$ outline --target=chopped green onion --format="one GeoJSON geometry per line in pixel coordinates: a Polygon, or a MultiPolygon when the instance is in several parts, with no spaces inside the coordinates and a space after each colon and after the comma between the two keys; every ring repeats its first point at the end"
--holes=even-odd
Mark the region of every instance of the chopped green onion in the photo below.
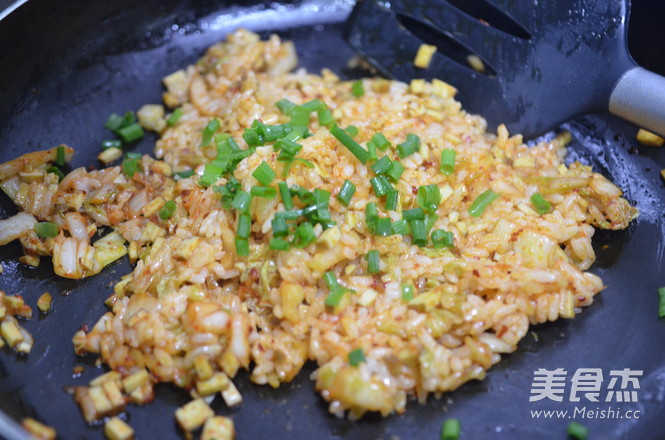
{"type": "Polygon", "coordinates": [[[404,211],[403,212],[403,218],[408,221],[410,222],[414,220],[424,220],[425,216],[423,209],[419,207],[404,211]]]}
{"type": "Polygon", "coordinates": [[[251,202],[251,195],[243,190],[238,190],[235,195],[232,201],[230,206],[235,209],[239,211],[244,213],[248,213],[251,202]]]}
{"type": "Polygon", "coordinates": [[[389,189],[387,192],[385,207],[386,210],[395,210],[397,209],[398,199],[398,191],[394,189],[389,189]]]}
{"type": "Polygon", "coordinates": [[[340,285],[333,271],[329,271],[324,274],[323,278],[330,291],[324,302],[326,306],[333,307],[337,307],[340,303],[346,292],[355,292],[352,290],[344,287],[340,285]]]}
{"type": "Polygon", "coordinates": [[[364,256],[367,260],[368,269],[368,273],[373,274],[380,272],[380,255],[378,250],[371,250],[364,256]]]}
{"type": "Polygon", "coordinates": [[[127,158],[123,161],[122,165],[122,169],[123,173],[129,177],[133,177],[134,174],[138,171],[139,171],[139,167],[138,160],[134,158],[127,158]]]}
{"type": "Polygon", "coordinates": [[[390,218],[377,218],[374,224],[374,234],[380,236],[390,236],[392,233],[392,226],[390,218]]]}
{"type": "Polygon", "coordinates": [[[289,241],[278,238],[272,238],[269,243],[269,248],[273,250],[284,251],[288,251],[291,247],[291,245],[289,241]]]}
{"type": "Polygon", "coordinates": [[[302,106],[297,106],[292,109],[290,122],[294,129],[296,129],[303,133],[305,133],[309,127],[309,123],[311,111],[307,108],[302,106]]]}
{"type": "Polygon", "coordinates": [[[138,160],[142,159],[143,155],[141,153],[135,152],[129,152],[125,154],[125,157],[129,159],[134,159],[138,160]]]}
{"type": "Polygon", "coordinates": [[[311,244],[316,240],[316,236],[314,232],[313,227],[310,222],[302,222],[296,229],[294,235],[293,245],[296,247],[303,248],[311,244]]]}
{"type": "Polygon", "coordinates": [[[435,212],[441,202],[441,195],[439,187],[434,184],[430,184],[423,186],[419,187],[417,193],[417,201],[418,205],[428,212],[435,212]]]}
{"type": "Polygon", "coordinates": [[[238,237],[247,239],[250,235],[251,227],[251,217],[246,214],[241,214],[238,219],[237,230],[236,228],[236,233],[238,237]]]}
{"type": "Polygon", "coordinates": [[[317,112],[322,110],[326,108],[326,105],[321,100],[317,99],[313,99],[313,100],[307,102],[301,105],[305,108],[311,112],[317,112]]]}
{"type": "Polygon", "coordinates": [[[420,247],[426,246],[428,241],[427,235],[427,231],[424,220],[414,220],[409,222],[412,230],[413,243],[420,247]]]}
{"type": "Polygon", "coordinates": [[[122,143],[123,142],[118,139],[113,139],[109,140],[105,140],[101,142],[101,147],[103,150],[110,148],[122,148],[122,143]]]}
{"type": "Polygon", "coordinates": [[[281,150],[278,160],[285,159],[283,158],[291,159],[303,149],[302,145],[290,140],[283,138],[276,142],[273,146],[280,150],[281,150]]]}
{"type": "Polygon", "coordinates": [[[277,195],[277,191],[276,189],[272,187],[262,186],[255,186],[251,188],[250,193],[253,197],[254,196],[265,198],[273,198],[277,195]]]}
{"type": "Polygon", "coordinates": [[[454,172],[455,168],[456,152],[454,149],[443,149],[441,153],[440,171],[446,175],[450,175],[454,172]]]}
{"type": "Polygon", "coordinates": [[[264,186],[269,186],[272,182],[276,176],[276,175],[272,168],[264,161],[253,171],[252,176],[264,186]]]}
{"type": "Polygon", "coordinates": [[[104,125],[104,127],[111,131],[115,133],[120,128],[123,123],[124,118],[116,113],[112,113],[108,118],[104,125]]]}
{"type": "Polygon", "coordinates": [[[348,205],[356,190],[356,186],[350,181],[346,179],[343,184],[336,198],[345,206],[349,206],[348,205]]]}
{"type": "Polygon", "coordinates": [[[175,212],[176,208],[176,203],[172,200],[168,200],[160,210],[158,214],[160,219],[162,220],[166,220],[172,217],[175,212]]]}
{"type": "Polygon", "coordinates": [[[406,140],[402,143],[397,145],[397,153],[400,158],[405,158],[420,150],[420,138],[416,135],[412,133],[407,135],[406,140]]]}
{"type": "Polygon", "coordinates": [[[56,166],[52,166],[47,169],[48,174],[49,173],[57,174],[59,182],[65,177],[64,173],[56,166]]]}
{"type": "Polygon", "coordinates": [[[314,199],[316,204],[319,205],[323,205],[328,206],[331,195],[329,191],[318,188],[317,187],[314,191],[314,199]]]}
{"type": "Polygon", "coordinates": [[[352,125],[350,125],[344,129],[349,135],[349,136],[354,137],[358,135],[359,131],[359,130],[356,126],[352,125]]]}
{"type": "Polygon", "coordinates": [[[329,129],[330,133],[342,143],[363,165],[369,160],[369,154],[367,150],[366,150],[356,142],[343,130],[336,125],[334,125],[329,129]]]}
{"type": "Polygon", "coordinates": [[[276,104],[276,105],[281,112],[286,115],[291,115],[291,114],[293,110],[297,105],[291,101],[285,98],[279,100],[276,104]]]}
{"type": "Polygon", "coordinates": [[[294,207],[292,199],[291,193],[286,182],[279,182],[278,187],[283,204],[286,210],[290,210],[294,207]]]}
{"type": "Polygon", "coordinates": [[[329,108],[325,108],[323,109],[318,111],[318,116],[319,124],[322,126],[326,126],[326,127],[331,125],[335,122],[333,116],[332,112],[329,108]]]}
{"type": "Polygon", "coordinates": [[[201,147],[205,147],[210,144],[216,131],[220,128],[220,122],[217,118],[213,118],[208,122],[206,126],[202,132],[202,136],[201,147]]]}
{"type": "Polygon", "coordinates": [[[275,216],[271,222],[273,234],[274,237],[284,237],[288,236],[289,230],[288,226],[284,217],[280,216],[275,216]]]}
{"type": "Polygon", "coordinates": [[[665,317],[665,287],[661,287],[658,289],[659,299],[659,309],[658,313],[660,319],[661,318],[665,317]]]}
{"type": "Polygon", "coordinates": [[[49,222],[38,222],[34,224],[34,228],[36,235],[40,238],[44,238],[55,237],[58,233],[58,228],[56,224],[49,222]]]}
{"type": "Polygon", "coordinates": [[[433,247],[436,249],[452,247],[454,243],[454,237],[452,232],[439,229],[432,231],[431,236],[433,247]]]}
{"type": "Polygon", "coordinates": [[[236,253],[240,256],[248,256],[250,252],[249,251],[249,242],[247,238],[235,237],[236,253]]]}
{"type": "Polygon", "coordinates": [[[586,427],[579,423],[573,421],[568,425],[567,430],[568,435],[573,438],[577,440],[586,440],[588,436],[589,431],[586,427]]]}
{"type": "Polygon", "coordinates": [[[381,197],[387,194],[391,187],[389,183],[385,177],[381,176],[376,177],[372,178],[371,177],[370,182],[373,188],[374,192],[377,197],[381,197]]]}
{"type": "Polygon", "coordinates": [[[264,140],[258,133],[257,129],[253,128],[246,128],[243,133],[242,136],[245,141],[249,147],[255,147],[264,145],[264,140]]]}
{"type": "Polygon", "coordinates": [[[534,193],[530,199],[535,208],[537,212],[541,215],[545,214],[551,211],[552,208],[550,203],[546,200],[544,198],[541,193],[534,193]]]}
{"type": "Polygon", "coordinates": [[[365,92],[364,90],[364,86],[362,80],[357,80],[352,83],[352,92],[353,96],[358,97],[359,97],[363,96],[365,92]]]}
{"type": "Polygon", "coordinates": [[[378,219],[378,211],[377,206],[375,202],[371,202],[366,204],[365,211],[366,222],[370,225],[374,224],[378,219]]]}
{"type": "Polygon", "coordinates": [[[58,166],[64,166],[65,164],[65,147],[61,145],[56,148],[56,157],[55,164],[58,166]]]}
{"type": "Polygon", "coordinates": [[[370,140],[366,144],[369,156],[368,155],[368,160],[374,162],[378,161],[377,149],[375,144],[370,140]]]}
{"type": "Polygon", "coordinates": [[[393,234],[400,235],[406,235],[410,234],[410,230],[408,221],[404,219],[400,219],[392,223],[391,227],[392,229],[393,234]]]}
{"type": "Polygon", "coordinates": [[[123,142],[128,143],[132,142],[141,138],[145,135],[142,128],[138,123],[134,123],[118,130],[117,134],[123,142]]]}
{"type": "Polygon", "coordinates": [[[295,157],[294,159],[294,163],[301,163],[307,167],[308,168],[315,168],[315,167],[313,163],[303,158],[299,157],[295,157]]]}
{"type": "Polygon", "coordinates": [[[491,190],[487,190],[481,194],[477,197],[469,208],[468,213],[473,217],[480,217],[486,209],[499,195],[491,190]]]}
{"type": "Polygon", "coordinates": [[[286,134],[291,132],[292,130],[291,124],[287,123],[285,124],[271,125],[267,125],[261,124],[257,129],[259,134],[263,136],[265,141],[269,142],[273,142],[285,136],[286,134]]]}
{"type": "Polygon", "coordinates": [[[178,121],[182,115],[183,114],[183,110],[179,107],[174,110],[167,120],[167,125],[171,127],[175,126],[178,121]]]}
{"type": "Polygon", "coordinates": [[[276,213],[275,216],[283,218],[285,220],[294,220],[299,218],[302,214],[300,210],[291,210],[287,211],[281,211],[276,213]]]}
{"type": "Polygon", "coordinates": [[[441,440],[458,440],[461,432],[461,425],[459,420],[455,418],[451,418],[446,420],[443,424],[441,434],[441,440]]]}
{"type": "Polygon", "coordinates": [[[291,193],[296,195],[304,204],[309,205],[315,203],[314,194],[303,187],[296,184],[291,187],[291,193]]]}
{"type": "Polygon", "coordinates": [[[225,170],[223,168],[210,163],[204,165],[204,171],[198,182],[202,187],[207,187],[217,182],[223,175],[225,170]]]}
{"type": "Polygon", "coordinates": [[[379,150],[384,151],[391,145],[389,140],[380,132],[376,133],[375,133],[371,140],[376,146],[379,150]]]}
{"type": "Polygon", "coordinates": [[[397,161],[393,161],[391,166],[389,170],[385,174],[388,179],[393,183],[397,183],[405,169],[401,163],[397,161]]]}
{"type": "Polygon", "coordinates": [[[182,171],[174,173],[174,177],[176,177],[181,178],[181,179],[190,177],[194,175],[194,171],[192,170],[185,170],[183,171],[182,171]]]}
{"type": "Polygon", "coordinates": [[[350,365],[354,367],[358,366],[361,363],[366,361],[366,359],[362,348],[358,348],[353,350],[348,353],[348,360],[350,365]]]}
{"type": "Polygon", "coordinates": [[[401,288],[402,298],[405,301],[411,301],[414,297],[414,289],[413,285],[409,284],[402,284],[401,288]]]}
{"type": "Polygon", "coordinates": [[[384,156],[371,166],[371,169],[378,175],[385,174],[391,167],[393,163],[390,159],[389,157],[384,155],[384,156]]]}

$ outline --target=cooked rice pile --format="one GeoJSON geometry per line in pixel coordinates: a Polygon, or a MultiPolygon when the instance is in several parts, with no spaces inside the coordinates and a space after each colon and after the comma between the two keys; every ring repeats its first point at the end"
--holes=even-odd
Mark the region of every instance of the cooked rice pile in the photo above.
{"type": "MultiPolygon", "coordinates": [[[[127,252],[136,269],[119,282],[107,302],[110,309],[91,330],[81,330],[74,338],[76,353],[98,353],[105,363],[124,377],[147,368],[152,382],[172,382],[197,394],[195,385],[219,372],[234,377],[240,368],[251,369],[251,381],[276,387],[293,379],[308,359],[319,364],[312,378],[332,413],[357,418],[370,411],[403,413],[410,395],[423,402],[429,394],[450,391],[473,379],[483,379],[487,369],[514,350],[531,325],[575,316],[604,287],[600,278],[586,271],[596,258],[590,242],[595,228],[622,229],[638,215],[615,185],[583,164],[563,165],[567,134],[529,148],[501,126],[497,135],[486,133],[485,120],[462,111],[451,87],[440,81],[407,84],[376,78],[363,80],[365,95],[354,97],[351,85],[325,69],[319,77],[297,69],[294,47],[275,36],[264,42],[248,31],[236,31],[225,42],[212,46],[198,63],[165,78],[164,102],[171,108],[181,107],[184,113],[174,127],[166,127],[163,120],[143,122],[162,131],[153,157],[143,156],[140,170],[130,178],[117,166],[91,171],[76,169],[58,184],[56,175],[44,171],[54,159],[52,149],[0,166],[1,186],[23,212],[3,239],[21,238],[29,263],[37,264],[39,255],[52,255],[56,274],[73,279],[91,275],[127,252]],[[253,197],[250,209],[252,222],[249,257],[236,255],[237,211],[223,209],[218,193],[197,183],[205,164],[216,157],[216,147],[200,147],[204,128],[214,116],[222,122],[219,132],[229,133],[244,150],[243,131],[257,119],[268,125],[290,121],[274,104],[284,97],[299,105],[316,98],[325,102],[340,127],[357,126],[356,141],[363,145],[381,131],[394,145],[386,153],[406,168],[395,187],[399,192],[398,208],[387,212],[369,182],[375,173],[350,153],[312,114],[308,138],[297,141],[304,147],[298,155],[315,165],[294,161],[285,182],[312,190],[318,188],[331,192],[330,209],[334,228],[314,227],[317,243],[285,251],[269,250],[274,213],[285,210],[280,198],[253,197]],[[439,186],[442,197],[434,227],[454,233],[453,248],[417,247],[407,235],[376,236],[367,231],[365,204],[376,201],[381,216],[399,220],[403,211],[417,206],[416,188],[430,184],[439,186]],[[322,276],[332,270],[341,285],[354,290],[338,308],[324,305],[329,290],[322,276]],[[421,137],[420,151],[398,160],[394,148],[411,132],[421,137]],[[500,195],[478,218],[467,212],[474,199],[489,189],[500,195]],[[60,233],[54,238],[38,239],[32,227],[35,220],[56,222],[60,233]],[[456,150],[455,172],[448,176],[438,171],[442,149],[456,150]],[[544,195],[554,208],[548,214],[538,215],[529,199],[536,191],[544,195]],[[346,178],[358,188],[347,208],[335,197],[346,178]],[[369,275],[365,254],[372,249],[380,251],[381,273],[369,275]],[[169,199],[178,205],[172,218],[162,221],[157,213],[169,199]],[[353,367],[347,354],[361,347],[366,360],[353,367]],[[104,226],[115,230],[92,244],[91,237],[104,226]],[[414,285],[415,298],[403,300],[402,285],[414,285]],[[193,169],[196,175],[174,180],[173,173],[193,169]]],[[[284,167],[272,145],[260,147],[239,163],[233,174],[247,193],[257,182],[251,174],[263,160],[278,174],[271,186],[278,187],[284,167]]],[[[216,183],[225,185],[228,174],[216,183]]],[[[296,209],[304,205],[295,197],[296,209]]]]}

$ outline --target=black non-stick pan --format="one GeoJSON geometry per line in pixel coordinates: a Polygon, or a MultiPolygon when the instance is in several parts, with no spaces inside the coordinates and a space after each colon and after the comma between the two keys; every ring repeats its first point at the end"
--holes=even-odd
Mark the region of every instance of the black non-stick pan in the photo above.
{"type": "MultiPolygon", "coordinates": [[[[598,258],[591,271],[602,277],[608,287],[575,319],[534,327],[514,354],[507,355],[482,382],[471,382],[439,399],[430,397],[424,406],[411,401],[405,414],[382,418],[372,414],[355,423],[328,415],[326,403],[314,391],[308,376],[314,369],[309,364],[293,382],[276,389],[252,385],[244,372],[234,380],[245,398],[240,408],[229,410],[219,398],[212,404],[216,412],[233,418],[240,439],[438,439],[443,420],[453,416],[462,422],[462,439],[567,439],[566,426],[574,420],[590,428],[590,439],[665,439],[665,321],[657,318],[657,288],[665,284],[665,188],[658,172],[665,167],[665,150],[639,146],[635,140],[636,127],[607,116],[585,116],[563,126],[574,134],[569,157],[588,163],[617,183],[643,214],[627,230],[616,232],[598,231],[593,241],[598,258]],[[529,402],[535,370],[565,369],[568,377],[562,403],[547,399],[529,402]],[[642,370],[636,402],[605,402],[611,370],[642,370]],[[571,378],[579,368],[600,369],[605,376],[599,402],[570,400],[571,378]],[[541,410],[569,411],[547,417],[541,410]]],[[[145,102],[160,102],[162,76],[197,60],[205,48],[238,26],[248,27],[266,36],[273,31],[296,42],[301,65],[315,72],[327,66],[348,79],[362,73],[346,69],[351,53],[341,37],[342,24],[353,3],[310,0],[290,4],[270,2],[144,1],[28,0],[0,21],[0,161],[4,162],[27,152],[67,143],[78,150],[72,166],[98,166],[99,143],[109,135],[102,126],[109,113],[137,109],[145,102]]],[[[0,248],[0,288],[10,294],[21,294],[31,306],[45,290],[54,295],[53,311],[22,323],[37,340],[31,354],[20,357],[8,348],[0,349],[0,400],[2,435],[9,439],[20,438],[4,419],[19,421],[30,416],[56,428],[61,439],[103,438],[102,426],[87,426],[67,388],[85,384],[105,371],[92,357],[75,357],[71,338],[83,324],[92,325],[106,310],[103,302],[121,276],[131,270],[127,261],[118,261],[96,276],[78,281],[55,278],[48,258],[37,269],[18,263],[21,247],[16,243],[0,248]],[[72,375],[75,366],[86,367],[80,377],[72,375]]],[[[665,3],[634,0],[629,44],[638,62],[656,72],[665,73],[665,3]]],[[[140,439],[183,438],[173,420],[174,409],[190,400],[187,392],[168,385],[159,385],[152,405],[127,407],[126,417],[140,439]]],[[[4,194],[0,196],[0,218],[11,216],[17,211],[4,194]]],[[[150,153],[155,138],[147,137],[132,149],[150,153]]]]}

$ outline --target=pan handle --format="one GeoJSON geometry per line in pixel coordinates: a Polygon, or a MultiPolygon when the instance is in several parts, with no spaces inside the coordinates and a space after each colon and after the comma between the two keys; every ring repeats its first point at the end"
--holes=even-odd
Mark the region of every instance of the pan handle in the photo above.
{"type": "Polygon", "coordinates": [[[609,108],[610,113],[659,135],[665,136],[665,77],[656,74],[638,66],[626,71],[617,82],[610,97],[609,108]]]}

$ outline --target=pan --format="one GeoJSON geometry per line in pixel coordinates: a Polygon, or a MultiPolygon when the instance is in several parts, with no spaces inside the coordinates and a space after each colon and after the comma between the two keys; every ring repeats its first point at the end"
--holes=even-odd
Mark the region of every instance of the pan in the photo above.
{"type": "MultiPolygon", "coordinates": [[[[371,414],[356,423],[329,415],[326,403],[314,392],[309,376],[315,367],[308,364],[294,381],[277,389],[252,385],[244,372],[235,381],[245,400],[239,408],[229,409],[219,399],[211,404],[216,413],[233,418],[240,439],[438,439],[444,419],[454,417],[461,421],[463,439],[566,439],[566,426],[574,420],[588,427],[593,439],[665,439],[665,321],[658,319],[658,287],[665,285],[665,191],[659,172],[665,165],[665,150],[639,146],[635,140],[636,127],[607,116],[590,115],[571,121],[562,126],[573,134],[569,159],[586,162],[618,184],[642,214],[625,232],[598,231],[593,241],[598,258],[592,269],[608,286],[577,319],[536,326],[520,344],[518,351],[505,357],[481,382],[473,381],[438,399],[431,397],[423,405],[411,401],[405,414],[384,418],[371,414]],[[539,370],[559,370],[567,374],[561,401],[549,399],[533,400],[539,370]],[[597,402],[571,390],[582,368],[601,372],[605,379],[597,402]],[[612,375],[627,369],[636,375],[628,399],[606,401],[612,375]]],[[[95,166],[100,142],[109,135],[102,128],[108,114],[138,108],[145,102],[161,102],[161,77],[197,60],[206,47],[241,25],[265,36],[273,32],[295,41],[301,65],[315,72],[326,66],[348,79],[364,73],[346,67],[352,52],[342,41],[343,22],[353,5],[348,1],[305,0],[297,2],[141,1],[117,0],[110,2],[28,0],[4,4],[0,22],[0,161],[4,162],[27,152],[67,143],[78,150],[71,167],[95,166]]],[[[54,427],[63,439],[103,438],[102,425],[87,426],[67,389],[85,384],[105,371],[93,357],[76,357],[70,338],[83,325],[93,325],[106,310],[103,302],[121,276],[132,269],[126,260],[119,260],[94,277],[74,281],[54,277],[48,258],[37,269],[17,262],[22,252],[17,242],[0,249],[0,289],[10,294],[21,294],[32,306],[46,290],[54,295],[52,312],[21,322],[35,337],[35,346],[28,356],[19,356],[6,347],[0,350],[0,433],[9,440],[25,438],[16,424],[30,416],[54,427]],[[77,365],[84,372],[74,374],[77,365]]],[[[661,23],[665,15],[665,3],[633,0],[629,44],[637,62],[654,71],[665,74],[665,43],[661,23]]],[[[182,438],[172,413],[190,399],[185,391],[161,384],[151,405],[129,407],[124,415],[139,439],[182,438]]],[[[4,193],[0,198],[0,219],[17,213],[4,193]]],[[[149,153],[155,139],[147,135],[134,151],[149,153]]]]}

